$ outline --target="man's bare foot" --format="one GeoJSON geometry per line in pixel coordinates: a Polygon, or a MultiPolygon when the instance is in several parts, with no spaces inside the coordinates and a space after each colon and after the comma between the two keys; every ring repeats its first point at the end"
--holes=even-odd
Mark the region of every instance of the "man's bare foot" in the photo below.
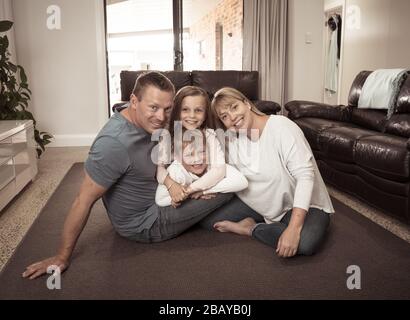
{"type": "Polygon", "coordinates": [[[253,228],[256,224],[255,220],[251,218],[246,218],[237,223],[230,221],[222,221],[215,223],[213,227],[220,232],[230,232],[235,233],[241,235],[251,236],[251,235],[253,228]]]}

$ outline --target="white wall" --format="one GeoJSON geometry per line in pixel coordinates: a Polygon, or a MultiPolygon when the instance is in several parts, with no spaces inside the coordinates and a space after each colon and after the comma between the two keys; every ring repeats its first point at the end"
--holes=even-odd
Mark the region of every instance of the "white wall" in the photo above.
{"type": "Polygon", "coordinates": [[[348,22],[345,29],[344,46],[344,57],[341,88],[341,103],[346,104],[348,99],[349,90],[356,75],[363,70],[373,70],[381,68],[410,68],[410,43],[409,39],[410,21],[408,17],[410,10],[410,0],[346,0],[347,9],[346,20],[352,19],[349,14],[352,5],[360,9],[361,17],[360,29],[350,28],[348,22]]]}
{"type": "Polygon", "coordinates": [[[52,146],[71,146],[90,145],[95,136],[108,118],[108,109],[106,75],[104,36],[104,20],[103,1],[97,0],[13,0],[13,9],[15,27],[16,47],[18,63],[24,67],[28,76],[30,88],[33,92],[30,107],[33,111],[39,130],[51,132],[56,139],[52,146]],[[54,4],[61,8],[61,30],[48,30],[47,25],[47,7],[54,4]]]}
{"type": "Polygon", "coordinates": [[[324,0],[289,0],[288,46],[287,79],[287,88],[286,101],[297,100],[307,100],[321,102],[323,99],[323,16],[324,0]],[[306,44],[306,34],[311,33],[311,44],[306,44]]]}
{"type": "Polygon", "coordinates": [[[287,101],[298,99],[317,101],[323,101],[323,74],[324,68],[323,31],[324,11],[344,4],[345,9],[343,17],[344,25],[344,32],[342,40],[342,60],[340,80],[340,92],[339,103],[347,104],[348,96],[352,82],[358,73],[363,70],[373,70],[381,68],[410,68],[410,43],[408,39],[408,30],[410,30],[410,21],[407,16],[410,11],[410,0],[404,0],[289,0],[289,17],[287,101]],[[313,45],[305,44],[305,32],[312,32],[313,45]],[[360,16],[354,16],[352,12],[357,12],[358,7],[360,16]],[[360,27],[356,28],[357,19],[360,19],[360,27]]]}

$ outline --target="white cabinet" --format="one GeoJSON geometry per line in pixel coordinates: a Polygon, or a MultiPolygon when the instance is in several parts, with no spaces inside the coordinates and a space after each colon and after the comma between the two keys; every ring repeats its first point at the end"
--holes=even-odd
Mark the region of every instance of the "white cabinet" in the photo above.
{"type": "Polygon", "coordinates": [[[0,121],[0,211],[37,175],[37,160],[36,145],[34,137],[34,129],[32,120],[25,120],[17,121],[12,120],[8,121],[0,121]]]}

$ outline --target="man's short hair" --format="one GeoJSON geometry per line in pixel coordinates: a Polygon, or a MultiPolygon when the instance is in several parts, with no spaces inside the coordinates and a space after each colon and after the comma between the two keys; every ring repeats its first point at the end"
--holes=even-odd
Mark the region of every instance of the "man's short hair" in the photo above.
{"type": "Polygon", "coordinates": [[[170,92],[175,96],[175,88],[171,81],[167,77],[160,73],[155,71],[146,72],[141,74],[137,79],[134,86],[132,93],[141,101],[144,90],[149,86],[153,86],[161,90],[161,91],[170,92]]]}

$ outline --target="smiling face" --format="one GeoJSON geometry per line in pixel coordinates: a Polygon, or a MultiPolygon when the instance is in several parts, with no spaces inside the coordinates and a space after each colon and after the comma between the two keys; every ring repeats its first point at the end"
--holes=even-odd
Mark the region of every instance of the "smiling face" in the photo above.
{"type": "Polygon", "coordinates": [[[213,128],[213,123],[212,118],[209,114],[210,108],[210,101],[207,92],[200,87],[190,86],[185,86],[179,90],[175,96],[174,101],[173,109],[170,116],[169,127],[171,138],[174,138],[175,132],[175,128],[182,126],[184,130],[191,130],[198,129],[213,128]]]}
{"type": "Polygon", "coordinates": [[[183,127],[188,130],[192,130],[200,128],[204,122],[206,117],[206,103],[204,97],[199,95],[197,96],[189,96],[185,97],[182,101],[181,109],[181,113],[180,117],[182,122],[183,127]]]}
{"type": "Polygon", "coordinates": [[[183,147],[182,158],[182,165],[187,171],[192,173],[198,176],[200,176],[204,173],[207,168],[206,155],[206,145],[203,143],[190,142],[192,143],[184,143],[183,147]]]}
{"type": "Polygon", "coordinates": [[[141,95],[141,101],[134,94],[131,96],[130,105],[132,110],[130,117],[135,124],[151,134],[156,130],[165,127],[172,109],[173,99],[173,92],[164,91],[154,86],[147,86],[141,95]]]}
{"type": "Polygon", "coordinates": [[[237,131],[241,129],[248,129],[252,128],[253,115],[250,104],[246,101],[239,100],[234,98],[226,98],[221,100],[216,107],[215,110],[219,118],[222,122],[226,129],[231,130],[237,131]]]}

